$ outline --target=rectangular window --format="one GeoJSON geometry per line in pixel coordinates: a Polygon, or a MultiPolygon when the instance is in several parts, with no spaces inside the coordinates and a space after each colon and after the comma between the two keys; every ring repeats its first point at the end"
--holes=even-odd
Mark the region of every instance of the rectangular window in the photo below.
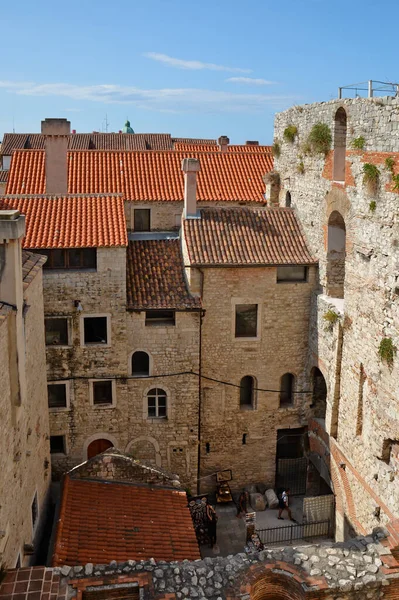
{"type": "Polygon", "coordinates": [[[257,336],[257,322],[258,304],[237,304],[235,307],[235,337],[248,337],[248,338],[257,336]]]}
{"type": "Polygon", "coordinates": [[[65,449],[65,436],[61,435],[57,435],[53,436],[50,436],[50,453],[53,454],[66,454],[65,449]]]}
{"type": "Polygon", "coordinates": [[[303,282],[307,281],[307,266],[281,266],[277,268],[277,282],[303,282]]]}
{"type": "Polygon", "coordinates": [[[48,394],[48,404],[49,408],[67,408],[67,383],[57,383],[55,384],[47,384],[48,394]]]}
{"type": "Polygon", "coordinates": [[[139,232],[146,232],[150,231],[150,209],[134,209],[134,231],[139,232]]]}
{"type": "Polygon", "coordinates": [[[37,524],[38,518],[38,504],[37,493],[36,491],[31,507],[32,527],[33,530],[35,530],[37,524]]]}
{"type": "Polygon", "coordinates": [[[45,318],[45,339],[46,345],[59,346],[65,346],[69,345],[68,326],[68,317],[58,317],[56,318],[45,318]]]}
{"type": "Polygon", "coordinates": [[[145,320],[145,325],[175,325],[175,311],[171,310],[155,310],[153,311],[146,311],[145,320]]]}
{"type": "Polygon", "coordinates": [[[46,269],[60,270],[67,269],[73,270],[78,269],[96,269],[97,265],[97,253],[96,248],[74,248],[72,249],[56,249],[38,250],[39,253],[47,256],[47,260],[43,267],[46,269]]]}
{"type": "Polygon", "coordinates": [[[113,403],[113,399],[112,380],[106,380],[102,381],[92,381],[93,389],[93,405],[108,405],[113,403]]]}
{"type": "Polygon", "coordinates": [[[175,215],[175,227],[180,229],[181,225],[182,214],[180,213],[176,214],[175,215]]]}
{"type": "Polygon", "coordinates": [[[84,317],[84,345],[99,345],[108,343],[107,317],[84,317]]]}

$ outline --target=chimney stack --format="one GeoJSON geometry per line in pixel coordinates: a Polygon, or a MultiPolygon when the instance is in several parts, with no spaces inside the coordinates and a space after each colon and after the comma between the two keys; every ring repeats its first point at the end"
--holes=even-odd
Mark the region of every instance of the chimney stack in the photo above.
{"type": "Polygon", "coordinates": [[[41,124],[41,132],[45,136],[45,165],[46,193],[53,194],[67,194],[68,190],[68,174],[67,159],[68,141],[70,133],[70,122],[66,119],[45,119],[41,124]]]}
{"type": "Polygon", "coordinates": [[[259,141],[253,141],[247,140],[245,143],[245,145],[250,146],[259,146],[259,141]]]}
{"type": "Polygon", "coordinates": [[[183,217],[187,219],[200,218],[197,213],[196,192],[196,183],[197,174],[200,170],[200,163],[198,159],[192,158],[186,158],[182,160],[182,170],[184,174],[184,204],[183,217]]]}
{"type": "Polygon", "coordinates": [[[228,146],[230,142],[229,138],[226,136],[220,136],[218,140],[219,148],[221,152],[227,152],[228,150],[228,146]]]}

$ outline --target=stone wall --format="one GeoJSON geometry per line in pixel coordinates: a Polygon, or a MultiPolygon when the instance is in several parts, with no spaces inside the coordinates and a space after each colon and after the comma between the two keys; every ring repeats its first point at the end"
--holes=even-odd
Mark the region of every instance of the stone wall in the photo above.
{"type": "Polygon", "coordinates": [[[301,221],[311,248],[320,261],[320,290],[325,296],[313,296],[309,367],[318,366],[325,376],[328,390],[327,431],[334,437],[345,462],[351,466],[346,479],[355,499],[355,507],[350,515],[348,490],[343,490],[344,514],[359,532],[362,526],[367,530],[398,515],[399,482],[394,459],[383,456],[388,440],[397,440],[399,435],[399,400],[395,392],[399,374],[398,359],[390,366],[380,360],[378,351],[382,338],[392,338],[394,346],[399,347],[398,257],[399,231],[397,216],[398,194],[394,192],[390,172],[385,166],[386,157],[394,158],[394,174],[399,171],[399,99],[376,98],[335,101],[293,108],[276,116],[274,137],[281,142],[281,155],[275,160],[275,168],[280,174],[282,185],[279,202],[284,205],[286,192],[290,191],[292,204],[301,221]],[[347,114],[345,182],[333,182],[334,138],[331,151],[326,155],[309,153],[307,137],[313,125],[319,122],[327,124],[333,134],[335,113],[342,106],[347,114]],[[341,295],[328,282],[329,250],[332,235],[331,226],[337,212],[343,217],[346,233],[343,301],[330,297],[341,295]],[[376,165],[381,173],[375,191],[363,183],[363,167],[367,162],[376,165]],[[291,124],[297,125],[298,133],[294,143],[284,142],[284,129],[291,124]],[[329,329],[323,318],[329,308],[335,310],[340,319],[329,329]],[[364,137],[365,143],[363,151],[352,148],[353,139],[364,137]],[[373,513],[377,505],[382,509],[378,517],[373,513]],[[296,168],[301,161],[304,169],[296,168]]]}
{"type": "Polygon", "coordinates": [[[260,390],[280,390],[282,374],[289,373],[295,375],[295,392],[310,390],[306,367],[311,293],[316,284],[316,267],[310,267],[308,281],[303,283],[276,283],[276,268],[204,268],[202,302],[205,312],[202,334],[202,376],[228,382],[225,384],[202,380],[201,432],[201,489],[215,489],[215,471],[233,469],[232,490],[251,483],[259,482],[274,487],[277,432],[281,429],[300,427],[306,424],[310,399],[308,394],[294,394],[294,406],[279,408],[279,393],[260,390]],[[235,309],[235,304],[258,304],[258,340],[247,340],[234,337],[235,309]],[[248,375],[254,377],[256,390],[253,410],[240,410],[240,379],[248,375]]]}
{"type": "Polygon", "coordinates": [[[11,402],[9,372],[8,368],[10,350],[16,342],[13,324],[14,314],[11,310],[4,320],[0,320],[0,401],[1,426],[0,447],[0,487],[1,491],[0,514],[0,562],[4,562],[8,567],[15,567],[19,555],[22,565],[29,565],[32,558],[29,554],[24,555],[24,544],[32,545],[37,553],[37,542],[41,533],[47,505],[49,484],[51,477],[49,443],[48,439],[49,429],[47,403],[45,352],[43,322],[42,275],[39,271],[23,295],[28,308],[24,320],[25,330],[27,399],[20,407],[12,406],[11,402]],[[34,529],[31,508],[36,493],[37,495],[38,517],[34,529]]]}

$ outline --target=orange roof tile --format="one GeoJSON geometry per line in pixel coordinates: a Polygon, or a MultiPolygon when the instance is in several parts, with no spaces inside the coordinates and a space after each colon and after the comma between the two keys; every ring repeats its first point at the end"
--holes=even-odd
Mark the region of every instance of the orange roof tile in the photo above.
{"type": "Polygon", "coordinates": [[[211,208],[201,210],[201,219],[194,219],[184,220],[184,229],[190,261],[192,265],[205,266],[214,266],[301,265],[312,264],[317,262],[311,254],[307,247],[306,241],[298,220],[293,210],[288,208],[276,208],[259,210],[247,208],[223,208],[217,209],[211,208]]]}
{"type": "Polygon", "coordinates": [[[65,600],[67,597],[67,590],[66,586],[61,584],[60,579],[60,575],[51,568],[41,567],[27,567],[16,569],[7,569],[5,576],[0,585],[0,596],[1,600],[51,600],[65,600]]]}
{"type": "Polygon", "coordinates": [[[183,269],[183,259],[180,248],[180,240],[176,239],[167,240],[151,240],[129,241],[127,257],[127,309],[193,309],[201,307],[199,299],[191,296],[187,289],[183,269]]]}
{"type": "Polygon", "coordinates": [[[0,209],[16,209],[26,216],[26,235],[23,242],[23,247],[32,249],[47,248],[109,247],[116,246],[127,246],[127,238],[123,199],[120,195],[60,196],[0,196],[0,209]]]}
{"type": "MultiPolygon", "coordinates": [[[[262,177],[274,167],[271,153],[195,152],[160,152],[68,151],[68,180],[69,194],[122,193],[127,200],[138,201],[182,201],[184,194],[184,181],[181,166],[182,159],[188,156],[200,159],[201,169],[198,175],[197,196],[198,201],[237,201],[264,202],[264,185],[262,177]]],[[[45,190],[44,151],[18,151],[13,154],[6,191],[7,195],[24,193],[43,194],[45,190]]]]}
{"type": "Polygon", "coordinates": [[[246,144],[241,145],[228,145],[228,152],[235,152],[256,153],[267,153],[272,154],[272,147],[264,145],[246,144]]]}
{"type": "Polygon", "coordinates": [[[122,483],[77,479],[65,475],[63,491],[53,557],[53,566],[67,565],[83,565],[87,563],[107,564],[113,560],[121,561],[150,559],[170,561],[193,560],[201,558],[185,492],[171,489],[122,483]]]}
{"type": "MultiPolygon", "coordinates": [[[[210,144],[206,145],[206,144],[193,143],[175,142],[174,147],[175,151],[186,152],[220,152],[220,147],[216,144],[212,145],[210,144]]],[[[241,145],[227,145],[227,152],[261,153],[271,154],[272,151],[271,146],[264,146],[248,144],[241,145]]]]}

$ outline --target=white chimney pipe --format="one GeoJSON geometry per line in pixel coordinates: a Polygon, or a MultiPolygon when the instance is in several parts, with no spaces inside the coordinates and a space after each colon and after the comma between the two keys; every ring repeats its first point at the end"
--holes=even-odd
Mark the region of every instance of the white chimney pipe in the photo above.
{"type": "Polygon", "coordinates": [[[192,158],[186,158],[182,160],[182,170],[184,174],[184,203],[183,218],[188,219],[199,218],[199,214],[197,214],[196,191],[196,183],[197,174],[200,170],[200,163],[198,159],[192,158]]]}

